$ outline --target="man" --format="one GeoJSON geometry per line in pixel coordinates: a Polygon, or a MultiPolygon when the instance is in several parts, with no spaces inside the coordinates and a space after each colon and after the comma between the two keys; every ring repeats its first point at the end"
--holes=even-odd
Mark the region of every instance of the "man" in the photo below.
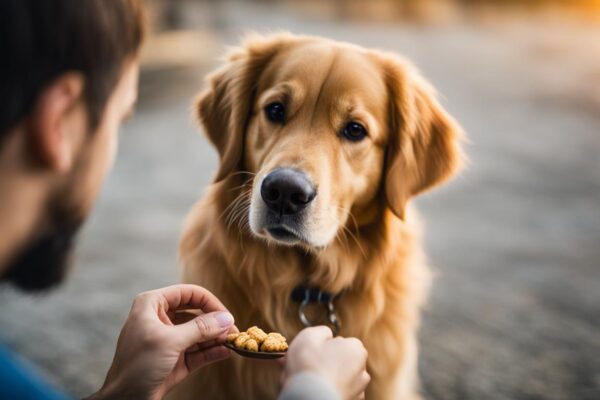
{"type": "MultiPolygon", "coordinates": [[[[143,37],[143,18],[139,0],[2,0],[0,6],[0,217],[0,278],[25,290],[40,290],[54,286],[65,277],[68,256],[78,230],[90,211],[105,175],[111,167],[116,152],[118,126],[132,111],[137,96],[138,54],[143,37]]],[[[202,288],[192,285],[177,285],[137,295],[120,335],[113,363],[103,386],[92,398],[159,399],[194,370],[231,356],[222,343],[227,332],[237,329],[232,316],[218,299],[202,288]],[[181,308],[200,310],[200,315],[181,323],[175,323],[174,313],[181,308]]],[[[319,327],[304,330],[291,345],[285,363],[281,399],[360,398],[370,378],[365,370],[366,352],[358,339],[332,339],[330,329],[319,327]]],[[[13,354],[0,346],[0,398],[60,399],[67,396],[52,388],[23,366],[13,354]]]]}

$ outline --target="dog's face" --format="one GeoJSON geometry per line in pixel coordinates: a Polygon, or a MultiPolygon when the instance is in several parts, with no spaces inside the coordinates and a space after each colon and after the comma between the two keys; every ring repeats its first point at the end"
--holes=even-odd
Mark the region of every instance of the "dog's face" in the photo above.
{"type": "Polygon", "coordinates": [[[220,152],[221,164],[217,181],[244,170],[253,177],[248,214],[250,228],[255,235],[289,245],[299,244],[314,248],[326,247],[344,230],[350,219],[355,224],[367,222],[385,206],[402,218],[405,204],[410,197],[443,180],[456,169],[459,159],[458,143],[459,129],[434,100],[426,83],[405,63],[389,55],[317,38],[278,35],[270,38],[254,39],[230,58],[230,63],[212,76],[211,87],[201,95],[198,108],[208,136],[220,152]]]}
{"type": "Polygon", "coordinates": [[[253,185],[249,219],[251,230],[258,235],[265,235],[284,243],[300,242],[321,248],[331,242],[346,221],[352,208],[366,206],[375,196],[382,171],[385,145],[386,123],[386,90],[382,75],[375,64],[364,54],[317,41],[295,46],[276,54],[264,71],[258,83],[257,96],[245,136],[244,165],[250,172],[256,173],[253,185]]]}

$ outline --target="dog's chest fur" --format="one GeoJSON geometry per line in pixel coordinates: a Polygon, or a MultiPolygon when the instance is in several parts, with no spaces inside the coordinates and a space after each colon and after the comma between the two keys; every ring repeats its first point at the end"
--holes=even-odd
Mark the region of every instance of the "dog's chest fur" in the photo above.
{"type": "MultiPolygon", "coordinates": [[[[342,321],[341,335],[359,337],[369,352],[369,371],[372,377],[367,398],[381,400],[416,397],[416,334],[419,308],[424,298],[428,284],[428,275],[418,241],[418,226],[403,222],[390,215],[384,215],[378,224],[352,238],[342,239],[319,255],[309,255],[297,249],[273,245],[240,232],[239,227],[228,227],[221,218],[224,207],[221,203],[223,187],[212,187],[206,197],[197,204],[189,218],[181,243],[181,256],[184,282],[203,285],[220,298],[236,318],[236,324],[241,330],[256,325],[281,332],[291,340],[302,327],[298,315],[298,304],[290,300],[290,292],[298,285],[306,282],[334,293],[344,291],[343,296],[336,300],[336,308],[342,321]]],[[[222,399],[262,399],[275,398],[279,388],[279,366],[246,360],[234,355],[231,360],[204,370],[176,393],[176,398],[186,398],[201,393],[207,398],[222,399]]]]}

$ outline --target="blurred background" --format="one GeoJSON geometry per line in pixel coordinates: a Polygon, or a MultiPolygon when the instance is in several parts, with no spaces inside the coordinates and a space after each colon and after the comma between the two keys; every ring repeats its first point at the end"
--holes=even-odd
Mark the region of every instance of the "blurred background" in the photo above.
{"type": "Polygon", "coordinates": [[[73,277],[62,289],[43,297],[24,297],[3,286],[0,290],[0,339],[40,367],[50,379],[79,397],[99,389],[112,358],[117,336],[135,293],[178,281],[177,242],[184,216],[209,183],[219,158],[198,131],[191,117],[191,98],[202,88],[204,75],[218,65],[227,45],[235,45],[245,31],[287,31],[317,35],[398,52],[412,60],[440,92],[441,102],[464,126],[470,141],[466,149],[471,161],[467,170],[451,184],[417,200],[427,225],[426,246],[436,277],[420,336],[420,374],[426,399],[600,399],[600,1],[370,0],[239,1],[229,0],[148,0],[152,33],[144,51],[138,112],[123,130],[117,163],[82,237],[73,277]]]}

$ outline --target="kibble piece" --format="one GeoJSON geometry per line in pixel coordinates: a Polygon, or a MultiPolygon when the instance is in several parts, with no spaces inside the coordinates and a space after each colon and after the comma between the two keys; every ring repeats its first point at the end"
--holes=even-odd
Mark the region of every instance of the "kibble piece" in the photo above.
{"type": "Polygon", "coordinates": [[[288,345],[284,338],[282,339],[271,337],[272,338],[267,338],[261,346],[261,351],[268,352],[282,352],[288,350],[288,345]]]}
{"type": "Polygon", "coordinates": [[[240,334],[241,333],[230,333],[232,334],[228,334],[226,340],[227,343],[233,344],[237,338],[240,334]]]}
{"type": "Polygon", "coordinates": [[[259,348],[259,346],[256,340],[252,338],[250,338],[246,340],[242,346],[243,349],[250,351],[258,352],[259,348]]]}
{"type": "Polygon", "coordinates": [[[281,339],[285,341],[286,341],[286,338],[281,334],[277,332],[270,332],[269,334],[268,332],[267,338],[272,338],[281,339]]]}
{"type": "Polygon", "coordinates": [[[252,338],[260,345],[263,343],[268,336],[264,331],[256,326],[253,326],[247,330],[248,335],[252,338]]]}
{"type": "Polygon", "coordinates": [[[234,341],[233,343],[235,346],[236,347],[241,348],[243,345],[250,337],[246,332],[241,332],[234,341]]]}

